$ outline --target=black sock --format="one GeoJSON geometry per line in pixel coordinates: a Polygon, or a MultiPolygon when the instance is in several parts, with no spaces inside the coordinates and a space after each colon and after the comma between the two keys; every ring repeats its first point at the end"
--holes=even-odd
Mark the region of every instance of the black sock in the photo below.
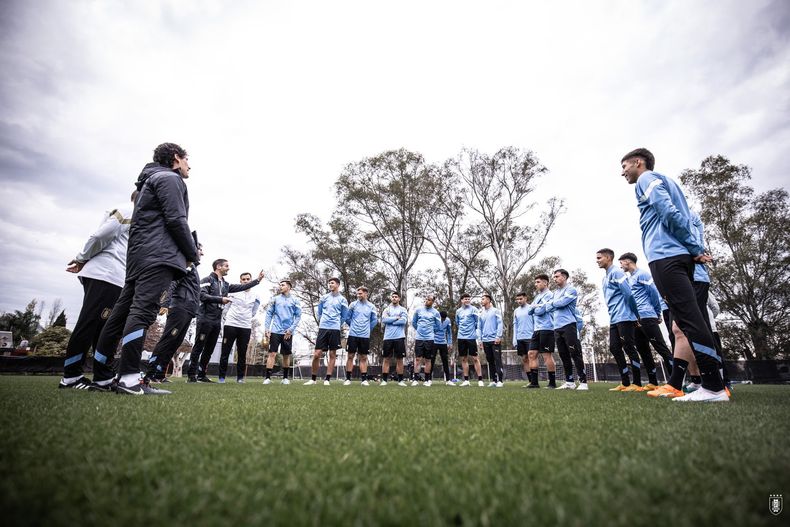
{"type": "Polygon", "coordinates": [[[290,374],[290,367],[287,367],[283,369],[283,373],[284,379],[288,379],[290,374]]]}
{"type": "Polygon", "coordinates": [[[404,375],[402,374],[397,374],[397,378],[398,382],[402,382],[404,378],[404,375]]]}
{"type": "Polygon", "coordinates": [[[362,382],[367,380],[367,373],[365,372],[363,372],[360,374],[362,382]]]}
{"type": "Polygon", "coordinates": [[[464,378],[464,381],[469,381],[469,377],[470,376],[466,375],[462,378],[464,378]]]}
{"type": "Polygon", "coordinates": [[[270,379],[272,371],[272,368],[266,368],[266,378],[269,379],[270,379]]]}
{"type": "Polygon", "coordinates": [[[312,380],[312,381],[316,381],[317,377],[318,376],[314,374],[311,376],[312,380]]]}
{"type": "Polygon", "coordinates": [[[690,382],[693,383],[698,384],[702,384],[702,379],[701,375],[691,375],[690,378],[690,382]]]}
{"type": "Polygon", "coordinates": [[[702,387],[706,389],[714,392],[718,392],[724,389],[724,384],[720,375],[718,367],[717,367],[708,372],[701,372],[701,381],[702,387]]]}
{"type": "Polygon", "coordinates": [[[579,382],[585,384],[587,383],[586,373],[582,372],[580,373],[579,374],[579,382]]]}
{"type": "Polygon", "coordinates": [[[350,381],[352,376],[352,371],[348,371],[347,369],[346,374],[346,380],[350,381]]]}
{"type": "Polygon", "coordinates": [[[330,380],[331,376],[332,375],[328,374],[325,376],[325,380],[328,381],[330,380]]]}
{"type": "Polygon", "coordinates": [[[688,367],[688,362],[682,359],[674,358],[673,363],[672,373],[669,380],[669,384],[674,388],[678,390],[682,388],[684,377],[688,367]]]}
{"type": "Polygon", "coordinates": [[[552,371],[548,372],[549,381],[549,385],[552,386],[556,385],[556,372],[550,372],[552,371]]]}
{"type": "Polygon", "coordinates": [[[648,372],[649,382],[649,383],[657,386],[658,384],[657,378],[657,374],[655,369],[651,370],[653,371],[648,372]]]}
{"type": "Polygon", "coordinates": [[[383,372],[382,375],[382,380],[383,382],[387,382],[388,380],[389,374],[388,372],[386,373],[383,372]]]}
{"type": "Polygon", "coordinates": [[[632,365],[633,380],[633,384],[637,386],[641,386],[641,368],[636,366],[632,365]]]}
{"type": "Polygon", "coordinates": [[[482,381],[483,380],[483,376],[481,375],[478,376],[478,381],[482,381]]]}
{"type": "Polygon", "coordinates": [[[628,373],[621,373],[621,382],[623,386],[630,386],[631,383],[630,380],[628,373]]]}
{"type": "Polygon", "coordinates": [[[534,385],[538,385],[539,376],[538,375],[538,370],[536,369],[532,369],[531,372],[531,383],[534,385]]]}

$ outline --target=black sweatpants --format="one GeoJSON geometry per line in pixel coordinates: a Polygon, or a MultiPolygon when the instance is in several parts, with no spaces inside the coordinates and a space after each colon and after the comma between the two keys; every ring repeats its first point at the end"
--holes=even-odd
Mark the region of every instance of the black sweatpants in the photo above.
{"type": "Polygon", "coordinates": [[[492,341],[488,342],[483,342],[483,346],[487,361],[491,377],[494,382],[499,382],[503,381],[502,354],[501,344],[496,344],[492,341]]]}
{"type": "Polygon", "coordinates": [[[140,362],[146,330],[155,320],[160,307],[160,299],[173,280],[174,269],[164,266],[157,266],[145,270],[139,276],[127,280],[113,309],[102,331],[94,353],[94,381],[108,380],[113,377],[112,363],[119,339],[121,339],[121,357],[118,370],[119,375],[131,374],[140,372],[140,362]]]}
{"type": "Polygon", "coordinates": [[[176,307],[168,311],[164,329],[161,338],[155,347],[149,360],[149,367],[146,375],[151,378],[159,378],[164,377],[169,363],[176,352],[183,342],[194,316],[192,312],[176,307]]]}
{"type": "Polygon", "coordinates": [[[100,280],[81,277],[84,293],[84,298],[79,316],[67,346],[64,364],[64,378],[80,377],[83,373],[83,368],[88,352],[91,348],[95,350],[102,330],[122,290],[119,286],[100,280]]]}
{"type": "Polygon", "coordinates": [[[577,327],[575,323],[570,323],[560,328],[555,330],[555,340],[560,358],[562,362],[567,382],[573,382],[574,378],[573,373],[573,367],[575,367],[581,383],[587,383],[586,375],[581,346],[578,336],[577,327]]]}
{"type": "Polygon", "coordinates": [[[671,312],[673,320],[688,339],[691,346],[701,374],[703,387],[717,392],[723,389],[723,383],[719,372],[720,360],[716,352],[715,341],[698,304],[693,284],[694,261],[690,255],[681,255],[649,262],[650,270],[659,291],[664,298],[671,312]]]}
{"type": "Polygon", "coordinates": [[[710,286],[710,283],[706,282],[694,281],[693,284],[698,305],[702,313],[707,326],[714,338],[715,349],[720,361],[720,368],[722,379],[725,384],[729,383],[729,376],[724,365],[723,351],[720,336],[713,331],[707,306],[710,286]]]}
{"type": "Polygon", "coordinates": [[[628,367],[625,358],[627,354],[631,364],[631,369],[634,380],[634,384],[641,386],[641,366],[636,349],[635,338],[635,329],[636,325],[634,321],[623,321],[610,326],[609,345],[610,351],[614,357],[620,371],[622,383],[626,386],[630,385],[630,381],[628,375],[628,367]]]}
{"type": "Polygon", "coordinates": [[[672,319],[670,309],[662,310],[662,317],[668,332],[668,336],[670,343],[670,348],[674,355],[675,340],[674,333],[672,330],[672,319]]]}
{"type": "Polygon", "coordinates": [[[188,377],[193,377],[197,375],[205,376],[209,362],[219,336],[221,328],[220,322],[204,322],[198,321],[196,331],[196,340],[190,356],[190,365],[188,371],[188,377]]]}
{"type": "Polygon", "coordinates": [[[225,325],[223,332],[223,337],[221,353],[219,365],[219,378],[225,378],[228,364],[229,356],[235,341],[236,344],[237,356],[236,370],[237,374],[237,379],[243,379],[245,375],[246,365],[246,354],[251,334],[251,329],[225,325]]]}
{"type": "MultiPolygon", "coordinates": [[[[648,364],[645,357],[649,355],[652,362],[652,355],[650,349],[651,344],[656,352],[662,359],[668,370],[666,374],[671,375],[672,355],[663,337],[657,318],[642,318],[636,332],[636,342],[637,350],[642,358],[644,363],[648,364]]],[[[655,369],[655,365],[648,370],[655,369]]]]}
{"type": "Polygon", "coordinates": [[[431,372],[435,371],[434,366],[436,360],[436,356],[439,355],[441,359],[443,367],[444,378],[446,382],[452,379],[452,372],[450,371],[450,367],[448,349],[448,344],[435,344],[436,352],[432,358],[431,363],[431,372]]]}

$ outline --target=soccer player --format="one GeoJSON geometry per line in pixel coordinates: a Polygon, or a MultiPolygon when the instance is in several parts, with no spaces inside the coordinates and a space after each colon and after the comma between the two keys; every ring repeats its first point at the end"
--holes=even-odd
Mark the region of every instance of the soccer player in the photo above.
{"type": "Polygon", "coordinates": [[[229,293],[242,292],[258,285],[265,278],[262,270],[256,279],[243,284],[229,284],[224,278],[230,270],[228,260],[220,258],[215,260],[212,264],[213,271],[201,280],[200,293],[200,306],[198,311],[196,332],[197,337],[190,356],[190,365],[188,371],[188,382],[194,382],[209,383],[214,382],[207,377],[207,368],[221,330],[223,306],[231,302],[229,293]]]}
{"type": "Polygon", "coordinates": [[[473,363],[478,380],[478,386],[483,387],[485,385],[483,381],[481,364],[478,357],[477,344],[477,333],[479,315],[477,310],[471,304],[471,295],[464,293],[461,296],[461,305],[456,312],[455,321],[457,329],[457,341],[458,354],[462,362],[462,370],[464,379],[460,386],[463,387],[470,386],[469,377],[469,370],[468,357],[472,357],[473,363]]]}
{"type": "Polygon", "coordinates": [[[449,386],[456,386],[452,381],[453,374],[450,370],[449,354],[452,343],[452,325],[450,320],[446,311],[440,311],[440,315],[441,321],[440,330],[435,336],[434,342],[436,350],[434,358],[431,363],[431,372],[434,369],[435,357],[438,354],[442,360],[445,383],[449,386]]]}
{"type": "MultiPolygon", "coordinates": [[[[64,364],[64,374],[59,384],[59,389],[91,389],[92,382],[83,375],[83,367],[88,352],[91,347],[95,350],[99,336],[120,294],[124,284],[127,246],[132,215],[133,205],[128,202],[103,215],[103,220],[98,228],[89,238],[82,250],[67,265],[66,271],[77,275],[83,287],[84,295],[82,307],[76,324],[67,346],[64,364]]],[[[131,196],[131,202],[135,202],[138,192],[134,191],[131,196]]]]}
{"type": "Polygon", "coordinates": [[[638,318],[638,311],[632,295],[628,278],[623,271],[613,264],[614,252],[610,249],[606,248],[596,252],[596,261],[599,268],[604,269],[606,274],[603,280],[602,286],[610,318],[609,344],[610,350],[615,359],[621,374],[621,384],[609,391],[629,392],[642,391],[641,380],[641,367],[636,350],[635,337],[635,331],[638,318]],[[631,384],[625,359],[624,352],[629,357],[635,384],[631,384]]]}
{"type": "Polygon", "coordinates": [[[706,263],[712,260],[705,252],[705,247],[695,234],[690,211],[682,190],[676,182],[653,171],[655,160],[653,154],[646,149],[640,148],[630,152],[621,159],[622,175],[628,183],[636,185],[635,191],[640,214],[643,248],[648,260],[651,273],[659,290],[669,307],[673,318],[673,330],[676,341],[672,376],[669,384],[647,393],[653,396],[668,396],[681,394],[677,379],[686,369],[692,355],[696,360],[701,376],[701,388],[687,395],[674,397],[679,402],[696,401],[725,402],[729,400],[719,372],[720,360],[715,350],[715,342],[697,302],[692,281],[695,263],[706,263]]]}
{"type": "Polygon", "coordinates": [[[382,378],[380,386],[386,386],[389,378],[390,360],[394,356],[396,360],[396,370],[398,385],[404,387],[408,385],[404,382],[404,359],[406,351],[405,340],[405,333],[408,317],[408,311],[400,305],[400,294],[392,291],[390,298],[392,303],[386,307],[382,314],[382,323],[384,330],[382,349],[382,378]]]}
{"type": "Polygon", "coordinates": [[[414,347],[415,358],[414,369],[415,373],[415,377],[411,384],[413,386],[418,386],[419,384],[417,377],[420,365],[424,367],[425,373],[425,377],[424,386],[429,387],[432,385],[431,374],[431,365],[435,355],[435,348],[434,341],[436,333],[441,332],[441,318],[439,312],[433,306],[435,299],[435,295],[429,294],[424,301],[424,306],[417,309],[412,318],[412,324],[416,331],[415,348],[414,347]]]}
{"type": "MultiPolygon", "coordinates": [[[[255,292],[251,290],[243,291],[229,294],[231,301],[225,315],[222,345],[219,366],[219,383],[224,383],[230,353],[234,343],[236,344],[237,356],[236,370],[237,378],[237,383],[243,383],[246,371],[246,355],[251,333],[253,319],[260,305],[260,300],[255,292]]],[[[239,282],[244,285],[252,281],[252,273],[241,273],[239,282]]]]}
{"type": "Polygon", "coordinates": [[[501,340],[503,332],[503,323],[501,313],[493,304],[490,294],[484,293],[481,298],[482,309],[480,312],[478,322],[478,329],[483,350],[485,352],[490,374],[493,370],[489,387],[503,387],[503,378],[501,350],[501,340]]]}
{"type": "Polygon", "coordinates": [[[517,354],[522,358],[522,367],[524,372],[527,376],[529,383],[526,387],[532,384],[532,373],[529,366],[529,352],[534,330],[534,316],[529,313],[529,309],[526,292],[519,292],[516,296],[516,300],[518,307],[514,310],[513,319],[514,328],[513,331],[513,347],[517,350],[517,354]]]}
{"type": "Polygon", "coordinates": [[[651,343],[666,365],[671,362],[671,354],[665,342],[659,326],[661,322],[661,301],[659,293],[650,274],[646,271],[636,266],[637,257],[634,253],[628,252],[619,257],[620,268],[630,275],[628,279],[639,316],[639,324],[635,331],[636,347],[644,365],[648,369],[649,383],[643,391],[650,391],[656,389],[658,384],[655,365],[650,348],[651,343]]]}
{"type": "Polygon", "coordinates": [[[553,315],[555,341],[562,361],[566,379],[559,389],[576,389],[584,391],[588,390],[586,375],[581,346],[578,335],[579,330],[578,325],[580,318],[576,309],[578,294],[577,289],[568,283],[569,275],[568,271],[564,269],[556,269],[553,274],[553,279],[558,288],[553,292],[552,299],[545,305],[546,311],[553,315]],[[574,381],[573,368],[575,364],[579,382],[578,388],[574,381]]]}
{"type": "Polygon", "coordinates": [[[293,337],[300,321],[302,312],[299,300],[291,295],[292,283],[288,280],[281,280],[279,283],[280,293],[271,300],[266,312],[264,327],[269,344],[269,350],[266,367],[265,378],[262,384],[267,385],[271,383],[271,375],[276,359],[278,351],[282,356],[283,377],[282,384],[290,384],[289,376],[293,337]]]}
{"type": "Polygon", "coordinates": [[[340,348],[341,332],[341,326],[346,317],[348,309],[348,302],[340,292],[340,280],[333,276],[328,282],[329,293],[323,296],[317,305],[317,314],[319,321],[319,329],[312,361],[312,375],[311,380],[304,383],[306,385],[315,385],[319,369],[320,359],[324,352],[328,352],[328,363],[325,378],[323,384],[328,386],[335,366],[336,356],[336,350],[340,348]]]}
{"type": "Polygon", "coordinates": [[[556,366],[553,355],[555,345],[554,334],[554,325],[552,313],[546,310],[547,305],[552,301],[553,293],[548,289],[549,277],[545,274],[538,274],[535,279],[537,293],[527,311],[535,317],[535,324],[533,338],[533,342],[530,347],[529,358],[532,380],[529,387],[539,388],[538,377],[538,352],[542,355],[548,372],[549,382],[547,388],[552,389],[556,388],[556,366]]]}
{"type": "Polygon", "coordinates": [[[197,246],[187,222],[188,210],[188,193],[185,181],[189,176],[189,166],[187,152],[175,143],[163,143],[155,149],[152,163],[147,163],[135,184],[140,193],[136,200],[129,234],[124,287],[102,331],[94,352],[94,384],[112,390],[111,384],[114,373],[110,364],[122,336],[122,348],[117,380],[114,384],[116,393],[134,395],[156,395],[170,392],[152,387],[140,374],[140,362],[146,330],[156,318],[161,296],[168,288],[173,279],[181,278],[191,264],[199,262],[197,246]]]}
{"type": "Polygon", "coordinates": [[[372,330],[378,323],[378,319],[375,307],[368,300],[368,289],[361,285],[357,290],[357,300],[351,303],[348,309],[345,320],[349,327],[349,334],[346,347],[347,352],[346,373],[346,378],[343,384],[350,385],[353,371],[354,356],[358,354],[361,380],[361,385],[370,386],[367,378],[368,362],[368,357],[370,346],[370,334],[372,330]]]}

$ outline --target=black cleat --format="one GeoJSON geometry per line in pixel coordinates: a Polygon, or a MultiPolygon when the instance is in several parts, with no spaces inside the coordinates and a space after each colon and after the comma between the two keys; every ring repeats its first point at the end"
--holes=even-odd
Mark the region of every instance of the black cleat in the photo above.
{"type": "Polygon", "coordinates": [[[200,376],[195,380],[199,383],[213,383],[215,382],[205,376],[200,376]]]}
{"type": "Polygon", "coordinates": [[[118,382],[116,388],[116,393],[128,395],[164,395],[171,394],[172,392],[154,387],[144,380],[132,386],[128,386],[121,382],[118,382]]]}
{"type": "Polygon", "coordinates": [[[113,380],[109,383],[103,384],[99,384],[95,382],[92,382],[89,388],[90,391],[105,392],[116,391],[116,382],[117,381],[113,380]]]}
{"type": "Polygon", "coordinates": [[[63,379],[61,379],[58,388],[61,389],[89,390],[92,384],[90,380],[83,376],[71,383],[65,383],[63,379]]]}
{"type": "Polygon", "coordinates": [[[189,376],[187,380],[187,383],[196,383],[198,382],[196,377],[192,376],[189,376]]]}
{"type": "Polygon", "coordinates": [[[539,389],[540,387],[540,385],[538,384],[529,384],[527,387],[527,388],[532,389],[539,389]]]}

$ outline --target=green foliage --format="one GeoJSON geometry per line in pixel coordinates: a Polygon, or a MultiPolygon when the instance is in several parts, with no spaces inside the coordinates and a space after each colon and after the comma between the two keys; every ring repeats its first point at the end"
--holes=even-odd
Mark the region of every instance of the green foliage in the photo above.
{"type": "Polygon", "coordinates": [[[504,389],[444,387],[420,388],[341,386],[262,385],[250,379],[248,384],[192,385],[179,380],[168,386],[173,396],[141,398],[56,389],[56,377],[0,377],[0,422],[5,446],[0,450],[4,523],[8,525],[107,525],[108,517],[117,525],[183,525],[489,525],[636,526],[645,518],[667,525],[767,525],[773,518],[767,509],[767,493],[790,488],[790,450],[785,448],[790,414],[788,386],[745,386],[736,388],[733,404],[690,405],[606,391],[613,384],[593,384],[590,392],[527,391],[509,382],[504,389]],[[665,430],[685,431],[682,441],[660,441],[665,430]],[[86,473],[102,484],[86,484],[86,473]],[[705,492],[681,492],[680,486],[705,492]]]}
{"type": "Polygon", "coordinates": [[[0,317],[0,330],[9,331],[13,331],[14,343],[15,347],[24,339],[31,340],[36,333],[41,318],[40,314],[36,312],[37,301],[34,299],[29,302],[24,311],[15,310],[13,313],[3,313],[0,317]]]}
{"type": "Polygon", "coordinates": [[[734,165],[725,157],[719,155],[706,158],[698,170],[685,170],[680,179],[701,205],[701,217],[705,225],[706,243],[714,257],[711,267],[712,286],[725,317],[723,336],[727,338],[727,347],[742,352],[745,358],[770,358],[790,356],[790,238],[790,201],[787,191],[780,188],[757,194],[750,185],[751,169],[744,165],[734,165]]]}
{"type": "Polygon", "coordinates": [[[37,356],[65,356],[67,346],[72,332],[63,326],[53,325],[43,330],[33,338],[30,343],[31,348],[35,350],[33,354],[37,356]]]}

